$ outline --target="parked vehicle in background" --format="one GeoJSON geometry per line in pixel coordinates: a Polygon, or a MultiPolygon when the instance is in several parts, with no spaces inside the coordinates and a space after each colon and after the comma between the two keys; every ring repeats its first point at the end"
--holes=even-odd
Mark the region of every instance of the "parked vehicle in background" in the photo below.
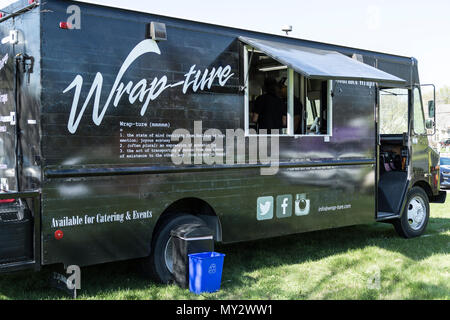
{"type": "Polygon", "coordinates": [[[450,146],[450,139],[447,139],[440,142],[441,147],[446,147],[450,146]]]}
{"type": "Polygon", "coordinates": [[[441,174],[440,176],[441,188],[449,188],[450,186],[450,155],[445,155],[447,156],[441,156],[440,161],[440,170],[441,174]]]}

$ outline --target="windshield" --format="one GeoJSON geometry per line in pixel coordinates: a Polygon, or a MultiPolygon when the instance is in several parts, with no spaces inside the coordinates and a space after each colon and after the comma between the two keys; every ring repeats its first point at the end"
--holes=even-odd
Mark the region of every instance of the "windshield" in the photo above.
{"type": "Polygon", "coordinates": [[[440,158],[440,165],[450,165],[450,158],[440,158]]]}

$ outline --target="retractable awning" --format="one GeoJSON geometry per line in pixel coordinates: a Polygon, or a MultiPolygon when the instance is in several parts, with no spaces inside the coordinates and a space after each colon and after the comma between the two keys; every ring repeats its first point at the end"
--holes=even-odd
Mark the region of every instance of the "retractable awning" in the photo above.
{"type": "Polygon", "coordinates": [[[252,47],[264,53],[274,59],[308,78],[314,79],[341,80],[352,80],[389,83],[403,84],[407,81],[358,61],[335,51],[324,50],[306,47],[298,45],[288,44],[282,42],[256,39],[240,36],[239,40],[252,47]]]}

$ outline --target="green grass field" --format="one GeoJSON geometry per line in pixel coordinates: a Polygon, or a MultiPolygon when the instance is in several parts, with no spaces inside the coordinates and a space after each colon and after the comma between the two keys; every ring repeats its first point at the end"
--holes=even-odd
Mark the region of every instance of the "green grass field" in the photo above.
{"type": "MultiPolygon", "coordinates": [[[[406,240],[398,237],[391,225],[378,223],[372,225],[349,227],[279,238],[262,240],[242,244],[222,245],[215,250],[226,254],[221,291],[211,294],[195,295],[174,285],[158,285],[139,275],[136,261],[106,264],[82,269],[82,288],[79,293],[79,299],[349,299],[450,299],[450,200],[445,204],[432,204],[430,221],[425,235],[419,238],[406,240]]],[[[0,299],[69,299],[66,294],[49,286],[48,281],[53,268],[44,268],[40,273],[26,272],[4,275],[0,275],[0,299]]]]}

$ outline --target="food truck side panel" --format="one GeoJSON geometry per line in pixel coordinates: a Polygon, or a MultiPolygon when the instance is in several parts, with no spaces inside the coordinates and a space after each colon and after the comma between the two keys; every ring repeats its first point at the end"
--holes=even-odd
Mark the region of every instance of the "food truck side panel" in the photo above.
{"type": "Polygon", "coordinates": [[[45,178],[42,193],[43,264],[60,262],[83,265],[139,257],[149,254],[152,233],[159,217],[176,204],[189,203],[185,210],[198,206],[204,215],[218,215],[221,228],[220,240],[227,242],[241,241],[369,222],[375,217],[375,132],[374,123],[375,87],[369,84],[334,82],[333,115],[333,134],[327,143],[323,136],[280,137],[280,160],[283,164],[276,175],[262,176],[259,167],[246,164],[224,168],[220,166],[174,166],[169,155],[174,142],[170,141],[171,133],[178,127],[194,133],[194,121],[202,121],[202,129],[215,128],[225,133],[227,129],[244,129],[244,94],[238,87],[243,84],[242,49],[236,35],[227,29],[122,10],[117,10],[79,3],[82,14],[82,25],[80,30],[64,30],[57,27],[67,17],[66,9],[72,2],[50,1],[41,5],[49,10],[41,15],[42,31],[42,144],[45,178]],[[168,84],[183,82],[191,69],[203,71],[228,67],[233,75],[221,84],[217,77],[210,89],[193,91],[191,84],[184,93],[182,84],[167,88],[151,101],[141,116],[143,101],[139,101],[137,84],[149,85],[166,77],[168,84]],[[271,197],[276,207],[278,197],[290,195],[294,207],[296,194],[305,195],[310,204],[307,214],[278,218],[275,211],[271,220],[257,221],[258,198],[271,197]],[[146,24],[152,21],[166,22],[168,39],[157,43],[158,51],[141,53],[126,69],[117,88],[114,84],[126,59],[145,38],[146,24]],[[99,95],[98,113],[94,113],[95,87],[84,112],[82,107],[93,84],[97,84],[99,95]],[[125,89],[131,80],[132,84],[116,102],[115,88],[125,89]],[[73,108],[73,99],[79,85],[80,91],[79,105],[73,108]],[[55,240],[55,230],[63,230],[63,239],[55,240]],[[110,105],[102,112],[112,90],[110,105]]]}

